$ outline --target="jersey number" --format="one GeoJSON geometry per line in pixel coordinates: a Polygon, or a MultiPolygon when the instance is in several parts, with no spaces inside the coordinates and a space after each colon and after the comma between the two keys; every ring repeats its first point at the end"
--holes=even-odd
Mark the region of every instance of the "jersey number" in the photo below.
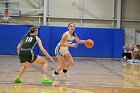
{"type": "Polygon", "coordinates": [[[25,42],[32,42],[33,37],[27,37],[25,42]]]}

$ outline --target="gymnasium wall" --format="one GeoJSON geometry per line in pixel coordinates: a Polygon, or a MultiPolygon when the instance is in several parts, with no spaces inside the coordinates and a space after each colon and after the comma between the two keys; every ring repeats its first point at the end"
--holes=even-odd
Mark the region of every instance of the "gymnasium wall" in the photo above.
{"type": "MultiPolygon", "coordinates": [[[[88,57],[107,58],[121,58],[121,57],[123,50],[122,48],[124,43],[124,31],[123,29],[107,28],[86,28],[76,27],[75,32],[80,39],[86,39],[90,38],[90,39],[94,40],[95,44],[93,48],[91,49],[87,49],[83,44],[79,44],[78,47],[79,48],[71,48],[69,49],[72,55],[73,56],[84,57],[88,57]]],[[[25,35],[29,28],[29,26],[17,25],[0,25],[0,54],[3,55],[17,55],[16,47],[24,35],[25,35]]],[[[43,45],[48,52],[49,52],[51,56],[55,56],[54,54],[55,48],[57,44],[60,40],[62,35],[66,30],[67,32],[67,27],[63,27],[47,26],[41,26],[39,30],[39,35],[37,35],[41,38],[43,45]]],[[[43,55],[39,49],[38,46],[36,46],[35,50],[35,54],[36,53],[40,55],[43,55]]]]}
{"type": "MultiPolygon", "coordinates": [[[[116,24],[116,20],[120,20],[115,16],[117,16],[116,5],[117,1],[121,1],[122,2],[121,21],[121,27],[126,28],[140,28],[140,10],[139,6],[140,4],[140,0],[46,0],[47,6],[47,13],[46,11],[47,19],[47,24],[55,26],[62,26],[67,25],[68,22],[74,22],[77,26],[92,27],[114,27],[116,24]]],[[[22,21],[28,21],[40,23],[37,21],[41,19],[38,19],[38,17],[40,12],[38,13],[35,11],[43,10],[43,1],[45,0],[19,0],[20,5],[19,6],[20,9],[22,14],[24,15],[26,14],[30,14],[30,16],[37,15],[32,18],[25,17],[22,21]],[[25,8],[26,6],[26,10],[25,8]]],[[[12,1],[14,0],[10,0],[12,1]]]]}

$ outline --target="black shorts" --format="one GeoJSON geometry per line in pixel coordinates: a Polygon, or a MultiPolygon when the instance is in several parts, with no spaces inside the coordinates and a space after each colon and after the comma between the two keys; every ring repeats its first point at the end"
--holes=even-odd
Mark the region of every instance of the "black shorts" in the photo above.
{"type": "Polygon", "coordinates": [[[123,52],[122,57],[126,56],[127,59],[132,59],[131,53],[124,53],[123,52]]]}
{"type": "Polygon", "coordinates": [[[20,62],[23,63],[28,61],[29,63],[33,63],[37,58],[38,55],[33,53],[33,51],[31,50],[25,50],[27,51],[23,50],[25,51],[21,50],[20,49],[19,56],[20,62]]]}

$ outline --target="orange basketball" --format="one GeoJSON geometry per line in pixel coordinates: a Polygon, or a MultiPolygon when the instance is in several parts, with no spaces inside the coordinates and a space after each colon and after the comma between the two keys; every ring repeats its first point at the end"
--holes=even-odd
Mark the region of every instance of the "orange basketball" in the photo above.
{"type": "Polygon", "coordinates": [[[86,48],[92,48],[94,45],[94,41],[90,39],[86,40],[85,44],[86,48]]]}

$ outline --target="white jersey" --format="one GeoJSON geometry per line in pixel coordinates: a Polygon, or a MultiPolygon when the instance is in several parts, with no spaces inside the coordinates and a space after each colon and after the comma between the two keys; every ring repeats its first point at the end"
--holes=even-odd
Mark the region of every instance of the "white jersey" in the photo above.
{"type": "MultiPolygon", "coordinates": [[[[76,37],[72,36],[71,35],[68,30],[67,32],[65,32],[62,37],[64,36],[64,34],[68,34],[68,37],[65,43],[67,44],[71,44],[75,38],[76,37]]],[[[60,45],[60,42],[57,44],[60,45]]]]}
{"type": "MultiPolygon", "coordinates": [[[[55,50],[55,53],[58,57],[58,55],[63,56],[67,53],[69,52],[68,49],[68,47],[64,46],[60,46],[60,42],[59,42],[55,50]]],[[[70,34],[68,30],[67,32],[64,33],[62,37],[63,39],[64,34],[68,34],[68,38],[66,40],[65,44],[71,44],[75,38],[75,37],[70,34]]]]}

